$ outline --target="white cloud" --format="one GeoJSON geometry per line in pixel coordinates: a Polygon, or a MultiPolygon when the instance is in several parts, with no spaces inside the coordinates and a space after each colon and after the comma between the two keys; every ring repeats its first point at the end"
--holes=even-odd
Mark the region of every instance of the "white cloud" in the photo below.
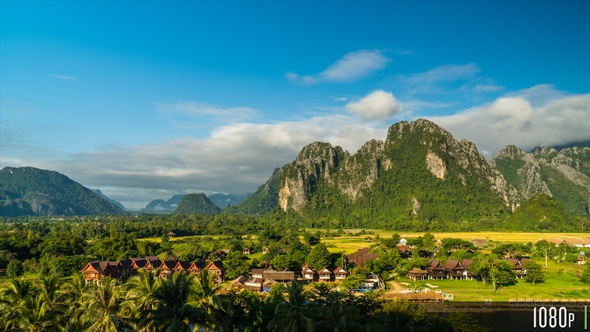
{"type": "Polygon", "coordinates": [[[450,116],[430,117],[428,118],[450,131],[457,138],[465,138],[476,143],[480,152],[490,157],[506,145],[515,145],[525,150],[529,150],[537,146],[552,146],[590,139],[590,94],[572,95],[566,95],[546,85],[542,85],[507,95],[497,99],[492,103],[472,108],[450,116]],[[548,94],[554,98],[545,98],[548,94]]]}
{"type": "Polygon", "coordinates": [[[315,75],[303,76],[293,72],[287,72],[286,77],[290,80],[295,82],[309,85],[322,82],[352,82],[370,75],[376,71],[384,68],[390,60],[384,56],[380,50],[362,50],[353,52],[347,54],[323,71],[315,75]]]}
{"type": "MultiPolygon", "coordinates": [[[[354,152],[366,141],[373,138],[385,138],[387,128],[380,123],[372,127],[366,121],[346,115],[330,115],[303,120],[267,124],[237,123],[219,127],[207,139],[200,139],[188,137],[168,140],[154,144],[137,146],[105,146],[71,156],[66,160],[47,159],[43,160],[33,157],[10,161],[12,166],[31,166],[58,171],[88,187],[101,189],[106,195],[123,203],[127,207],[142,208],[150,201],[157,198],[168,198],[175,194],[195,192],[212,193],[216,192],[237,193],[252,192],[266,181],[275,167],[280,167],[292,161],[303,146],[315,141],[326,141],[354,152]]],[[[3,157],[2,164],[9,161],[3,157]]]]}
{"type": "Polygon", "coordinates": [[[217,106],[203,103],[193,102],[179,102],[172,104],[158,103],[156,106],[158,112],[165,114],[181,114],[193,117],[201,117],[203,116],[212,117],[226,121],[233,122],[237,122],[245,120],[257,115],[257,111],[251,108],[245,107],[236,107],[224,108],[217,106]]]}
{"type": "Polygon", "coordinates": [[[68,80],[72,81],[73,80],[77,80],[76,78],[71,76],[61,75],[57,74],[59,75],[54,75],[54,77],[62,80],[68,80]]]}
{"type": "Polygon", "coordinates": [[[400,113],[402,109],[400,104],[391,92],[386,92],[382,90],[377,90],[372,92],[357,102],[351,102],[346,105],[346,109],[351,113],[357,114],[363,118],[370,119],[383,119],[392,115],[400,113]]]}

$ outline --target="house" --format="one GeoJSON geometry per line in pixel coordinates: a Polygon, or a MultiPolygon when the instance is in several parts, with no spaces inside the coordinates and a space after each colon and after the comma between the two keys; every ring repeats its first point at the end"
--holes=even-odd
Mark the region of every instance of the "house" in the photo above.
{"type": "Polygon", "coordinates": [[[291,282],[295,279],[295,275],[293,271],[287,271],[289,270],[281,271],[270,270],[267,270],[263,271],[263,279],[266,280],[271,280],[273,281],[286,283],[287,282],[291,282]]]}
{"type": "Polygon", "coordinates": [[[401,257],[406,258],[412,257],[412,250],[410,246],[406,245],[397,245],[397,249],[400,254],[401,257]]]}
{"type": "Polygon", "coordinates": [[[163,261],[162,261],[159,267],[158,268],[160,271],[159,277],[163,279],[165,279],[173,273],[175,268],[177,264],[177,261],[173,259],[167,259],[163,261]]]}
{"type": "Polygon", "coordinates": [[[401,238],[399,242],[399,245],[407,245],[407,240],[405,238],[401,238]]]}
{"type": "Polygon", "coordinates": [[[172,232],[169,232],[165,235],[169,238],[172,238],[176,236],[176,235],[175,233],[171,231],[172,232]]]}
{"type": "Polygon", "coordinates": [[[186,269],[188,273],[199,275],[200,275],[201,271],[205,268],[206,264],[204,261],[200,261],[198,262],[194,262],[186,269]]]}
{"type": "Polygon", "coordinates": [[[263,274],[264,270],[263,268],[254,268],[251,270],[251,274],[253,278],[263,278],[263,274]]]}
{"type": "Polygon", "coordinates": [[[426,269],[428,273],[428,279],[444,279],[446,276],[445,272],[446,270],[444,266],[437,260],[432,260],[429,265],[426,269]]]}
{"type": "MultiPolygon", "coordinates": [[[[526,271],[524,268],[523,263],[525,263],[521,260],[515,259],[506,259],[506,261],[510,262],[512,266],[512,270],[514,274],[515,274],[517,278],[521,278],[525,276],[526,275],[526,271]]],[[[528,259],[522,259],[526,261],[528,259]]]]}
{"type": "Polygon", "coordinates": [[[462,265],[464,269],[463,273],[466,280],[467,279],[471,280],[475,277],[473,275],[469,270],[469,269],[472,263],[472,260],[468,259],[464,259],[461,261],[461,265],[462,265]]]}
{"type": "Polygon", "coordinates": [[[311,268],[310,268],[305,264],[302,268],[302,272],[301,272],[303,279],[307,281],[311,281],[315,280],[316,272],[311,268]]]}
{"type": "Polygon", "coordinates": [[[323,268],[318,272],[319,276],[319,280],[328,282],[331,281],[333,273],[329,269],[325,268],[323,268]]]}
{"type": "Polygon", "coordinates": [[[109,262],[102,262],[94,261],[90,262],[80,271],[84,276],[85,283],[91,282],[96,284],[100,284],[101,279],[111,276],[111,270],[109,262]]]}
{"type": "Polygon", "coordinates": [[[367,262],[377,258],[380,256],[376,254],[369,253],[370,248],[362,248],[360,249],[359,249],[355,252],[347,256],[348,261],[357,265],[363,265],[367,262]]]}
{"type": "Polygon", "coordinates": [[[409,271],[408,271],[407,275],[408,273],[409,278],[415,281],[420,280],[424,280],[427,276],[428,272],[416,267],[415,267],[409,271]]]}
{"type": "Polygon", "coordinates": [[[244,248],[243,249],[243,254],[246,255],[250,255],[251,253],[250,248],[246,248],[248,247],[244,248]]]}
{"type": "Polygon", "coordinates": [[[187,273],[189,268],[191,265],[192,264],[188,261],[178,261],[174,267],[173,270],[174,273],[187,273]]]}
{"type": "Polygon", "coordinates": [[[262,253],[265,255],[269,253],[270,251],[271,250],[267,247],[265,247],[262,249],[262,253]]]}
{"type": "Polygon", "coordinates": [[[458,260],[452,259],[448,259],[444,265],[446,275],[448,279],[463,279],[464,277],[464,268],[458,260]]]}
{"type": "Polygon", "coordinates": [[[224,260],[227,256],[231,250],[229,249],[218,249],[213,252],[213,256],[214,255],[220,260],[224,260]]]}
{"type": "Polygon", "coordinates": [[[342,268],[341,267],[337,267],[333,272],[335,276],[335,280],[338,281],[345,279],[348,275],[348,272],[342,268]]]}
{"type": "Polygon", "coordinates": [[[223,282],[225,274],[225,270],[223,264],[221,260],[217,260],[212,262],[207,265],[206,269],[211,272],[212,272],[215,277],[214,280],[218,283],[219,283],[223,282]]]}

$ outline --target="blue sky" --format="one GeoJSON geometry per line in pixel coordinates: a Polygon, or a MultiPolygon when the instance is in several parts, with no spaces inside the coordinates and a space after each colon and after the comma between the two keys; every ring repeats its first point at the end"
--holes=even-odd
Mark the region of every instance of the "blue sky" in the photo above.
{"type": "Polygon", "coordinates": [[[524,149],[590,139],[590,1],[321,1],[116,1],[1,1],[0,10],[0,166],[31,166],[58,171],[89,187],[98,189],[129,207],[140,208],[153,199],[191,192],[251,193],[270,176],[272,169],[292,161],[303,146],[314,141],[329,141],[354,153],[368,138],[384,139],[388,126],[399,121],[429,118],[450,131],[456,138],[472,140],[486,157],[492,157],[500,148],[511,143],[524,149]]]}

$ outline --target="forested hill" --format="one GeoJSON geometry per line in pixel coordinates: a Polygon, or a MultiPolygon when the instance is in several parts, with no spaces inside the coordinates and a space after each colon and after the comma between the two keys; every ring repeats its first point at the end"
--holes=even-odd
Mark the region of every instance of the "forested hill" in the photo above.
{"type": "Polygon", "coordinates": [[[333,219],[351,226],[370,223],[374,226],[397,225],[404,228],[409,223],[417,223],[434,229],[438,223],[455,223],[475,221],[482,219],[494,219],[511,213],[521,203],[517,192],[504,178],[477,150],[474,144],[465,140],[457,141],[449,132],[427,120],[417,120],[410,123],[400,122],[390,127],[385,141],[372,140],[366,143],[353,155],[328,143],[313,143],[303,148],[295,160],[283,169],[280,181],[278,203],[282,211],[295,213],[304,217],[333,219]]]}
{"type": "Polygon", "coordinates": [[[0,215],[5,216],[40,215],[121,215],[126,213],[121,208],[109,202],[98,194],[63,175],[57,172],[28,167],[15,168],[11,167],[6,167],[0,171],[0,215]]]}
{"type": "Polygon", "coordinates": [[[517,188],[523,200],[539,194],[552,196],[562,203],[568,214],[575,216],[589,217],[590,213],[590,147],[570,147],[559,150],[546,147],[538,147],[527,153],[513,145],[502,149],[491,161],[510,183],[517,188]]]}
{"type": "Polygon", "coordinates": [[[220,212],[220,208],[214,203],[203,193],[196,193],[183,196],[178,205],[178,207],[174,210],[173,214],[216,214],[220,212]]]}

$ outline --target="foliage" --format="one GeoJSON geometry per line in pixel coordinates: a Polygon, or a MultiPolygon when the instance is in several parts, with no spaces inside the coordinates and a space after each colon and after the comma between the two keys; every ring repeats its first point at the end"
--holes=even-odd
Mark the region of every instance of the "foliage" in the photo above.
{"type": "Polygon", "coordinates": [[[501,260],[493,262],[491,267],[489,271],[489,275],[495,292],[497,292],[499,288],[515,284],[516,282],[516,277],[512,270],[512,265],[507,261],[501,260]]]}
{"type": "Polygon", "coordinates": [[[307,257],[306,262],[310,268],[314,269],[314,270],[318,271],[323,268],[330,267],[331,265],[330,254],[325,244],[324,243],[320,243],[313,247],[311,251],[307,257]]]}
{"type": "Polygon", "coordinates": [[[12,278],[20,276],[23,274],[24,269],[21,261],[16,259],[14,259],[9,262],[7,267],[6,270],[6,275],[7,277],[12,278]]]}
{"type": "Polygon", "coordinates": [[[526,271],[525,281],[532,283],[534,285],[537,283],[542,283],[545,279],[545,274],[540,264],[532,260],[530,260],[524,263],[524,268],[526,271]]]}
{"type": "Polygon", "coordinates": [[[580,280],[581,282],[590,284],[590,264],[588,263],[586,263],[587,266],[582,273],[580,280]]]}

